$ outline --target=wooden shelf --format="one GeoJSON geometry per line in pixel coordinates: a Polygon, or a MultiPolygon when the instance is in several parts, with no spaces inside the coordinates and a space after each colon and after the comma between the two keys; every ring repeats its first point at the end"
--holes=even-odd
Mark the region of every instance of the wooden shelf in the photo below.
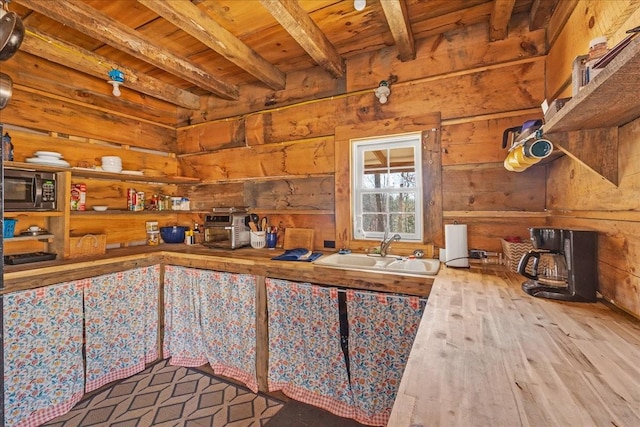
{"type": "Polygon", "coordinates": [[[114,180],[136,182],[162,183],[167,184],[186,184],[199,183],[200,179],[196,178],[176,176],[159,176],[155,177],[149,176],[114,173],[78,168],[66,168],[34,164],[33,163],[11,162],[8,161],[4,163],[5,168],[14,168],[36,170],[54,172],[69,171],[74,176],[79,176],[81,177],[114,180]]]}
{"type": "Polygon", "coordinates": [[[42,234],[44,235],[32,236],[17,236],[9,238],[4,238],[4,242],[23,241],[48,241],[56,237],[52,234],[42,234]]]}
{"type": "Polygon", "coordinates": [[[289,210],[283,209],[279,210],[275,209],[254,209],[248,208],[248,212],[255,213],[259,215],[333,215],[335,212],[332,210],[316,210],[308,209],[310,210],[299,209],[295,209],[289,210]]]}
{"type": "Polygon", "coordinates": [[[4,218],[15,218],[20,216],[39,217],[60,217],[64,216],[64,212],[58,211],[4,211],[4,218]]]}
{"type": "Polygon", "coordinates": [[[618,169],[618,128],[640,117],[640,37],[635,37],[594,79],[585,86],[557,112],[544,124],[544,134],[566,154],[617,186],[619,182],[618,169]]]}
{"type": "Polygon", "coordinates": [[[84,211],[70,211],[70,214],[74,216],[79,215],[121,215],[125,214],[146,215],[165,215],[176,214],[211,213],[211,211],[195,210],[164,210],[160,211],[156,210],[150,210],[134,211],[123,209],[108,209],[105,211],[95,211],[89,208],[88,210],[84,211]]]}
{"type": "Polygon", "coordinates": [[[567,102],[544,126],[545,134],[601,128],[618,127],[631,121],[640,116],[640,102],[639,98],[640,90],[640,37],[637,37],[616,57],[590,82],[579,91],[577,95],[567,102]]]}

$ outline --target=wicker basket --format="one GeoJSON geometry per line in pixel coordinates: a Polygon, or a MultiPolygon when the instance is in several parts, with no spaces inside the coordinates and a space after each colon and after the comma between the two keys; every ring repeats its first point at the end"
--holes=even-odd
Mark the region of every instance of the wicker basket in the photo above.
{"type": "Polygon", "coordinates": [[[86,235],[75,237],[70,237],[69,258],[75,258],[88,256],[105,254],[106,250],[106,234],[86,234],[86,235]]]}
{"type": "MultiPolygon", "coordinates": [[[[508,268],[512,271],[517,273],[519,263],[524,254],[533,249],[532,245],[529,241],[525,241],[520,243],[509,242],[503,239],[501,241],[503,250],[508,268]]],[[[526,271],[531,274],[533,273],[531,265],[527,265],[526,271]]]]}

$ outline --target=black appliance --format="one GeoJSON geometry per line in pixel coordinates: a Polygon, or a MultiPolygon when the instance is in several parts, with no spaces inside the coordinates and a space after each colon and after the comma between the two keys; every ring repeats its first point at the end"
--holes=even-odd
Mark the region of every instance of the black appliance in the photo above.
{"type": "Polygon", "coordinates": [[[529,294],[538,297],[569,301],[588,302],[595,302],[598,282],[597,259],[597,233],[593,231],[552,228],[529,228],[533,249],[524,255],[518,264],[518,272],[529,279],[522,284],[522,289],[529,294]]]}
{"type": "Polygon", "coordinates": [[[53,173],[19,169],[13,169],[5,168],[3,173],[4,181],[4,211],[51,211],[56,209],[56,175],[53,173]]]}

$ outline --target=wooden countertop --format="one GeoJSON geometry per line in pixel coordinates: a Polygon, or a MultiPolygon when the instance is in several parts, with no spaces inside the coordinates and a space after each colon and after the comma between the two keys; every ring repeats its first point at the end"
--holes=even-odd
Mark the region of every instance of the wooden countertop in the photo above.
{"type": "Polygon", "coordinates": [[[520,289],[523,277],[510,272],[486,274],[481,272],[442,267],[434,283],[400,387],[388,426],[636,426],[640,425],[640,321],[600,303],[572,303],[531,297],[520,289]]]}
{"type": "Polygon", "coordinates": [[[231,250],[207,248],[201,245],[164,244],[157,246],[134,246],[126,248],[111,249],[104,255],[73,259],[41,262],[14,266],[5,266],[3,293],[33,288],[151,265],[159,264],[169,264],[189,267],[249,274],[261,276],[383,292],[394,292],[428,297],[434,278],[424,276],[342,270],[319,266],[306,262],[273,261],[271,258],[282,253],[283,249],[274,250],[245,248],[231,250]]]}

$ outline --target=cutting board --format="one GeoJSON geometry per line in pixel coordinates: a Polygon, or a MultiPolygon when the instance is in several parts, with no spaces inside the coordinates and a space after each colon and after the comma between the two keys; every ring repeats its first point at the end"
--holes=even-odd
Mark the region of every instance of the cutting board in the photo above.
{"type": "Polygon", "coordinates": [[[313,249],[314,235],[314,229],[298,228],[285,228],[284,238],[283,249],[288,250],[288,249],[303,248],[311,250],[313,249]]]}

